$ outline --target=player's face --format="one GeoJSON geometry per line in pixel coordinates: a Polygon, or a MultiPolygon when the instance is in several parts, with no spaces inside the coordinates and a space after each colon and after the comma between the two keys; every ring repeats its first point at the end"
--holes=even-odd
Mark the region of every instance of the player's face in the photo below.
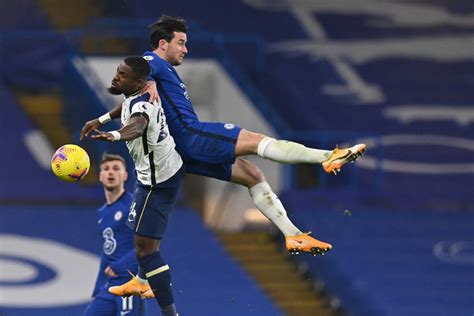
{"type": "Polygon", "coordinates": [[[107,190],[113,190],[124,185],[124,183],[127,179],[128,174],[124,165],[121,161],[117,160],[109,161],[102,164],[100,169],[99,180],[107,190]]]}
{"type": "Polygon", "coordinates": [[[165,58],[171,65],[176,66],[180,65],[184,62],[184,58],[188,51],[186,47],[187,37],[186,33],[178,32],[174,32],[174,36],[170,43],[166,42],[165,53],[165,58]]]}
{"type": "Polygon", "coordinates": [[[138,87],[140,83],[136,76],[133,72],[132,68],[127,65],[123,62],[117,67],[116,73],[111,82],[111,86],[107,89],[110,93],[115,95],[126,94],[130,94],[136,92],[138,87]]]}

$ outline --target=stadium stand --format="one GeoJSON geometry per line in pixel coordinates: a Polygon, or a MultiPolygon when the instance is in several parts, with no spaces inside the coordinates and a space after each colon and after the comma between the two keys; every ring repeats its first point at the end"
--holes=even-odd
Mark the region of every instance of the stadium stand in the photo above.
{"type": "Polygon", "coordinates": [[[321,278],[329,291],[339,299],[344,310],[350,315],[404,315],[409,316],[440,315],[469,315],[474,309],[474,268],[472,264],[472,249],[473,243],[472,224],[474,217],[473,212],[462,212],[446,209],[437,211],[412,208],[406,205],[394,210],[382,205],[356,207],[340,199],[340,194],[326,193],[325,200],[322,195],[311,192],[289,192],[281,198],[290,208],[293,219],[307,229],[311,228],[317,236],[332,240],[334,247],[330,255],[317,259],[307,256],[297,257],[306,263],[311,272],[321,278]],[[330,207],[328,200],[334,201],[330,207]]]}
{"type": "MultiPolygon", "coordinates": [[[[0,313],[11,316],[48,315],[48,316],[81,315],[92,289],[98,266],[98,258],[90,253],[98,253],[102,246],[96,226],[97,219],[94,208],[74,207],[39,207],[1,206],[0,212],[10,220],[0,222],[0,235],[5,244],[21,243],[25,238],[32,238],[19,249],[2,248],[1,259],[7,258],[21,265],[25,272],[34,264],[43,266],[38,275],[31,275],[27,273],[21,278],[24,284],[47,280],[55,286],[38,285],[37,292],[44,299],[43,308],[28,308],[28,302],[11,301],[22,291],[27,296],[30,290],[18,284],[10,283],[3,277],[0,283],[2,294],[0,301],[0,313]],[[80,292],[79,300],[66,306],[62,306],[71,292],[80,292]],[[74,266],[82,262],[80,273],[68,272],[69,276],[65,276],[68,264],[74,266]],[[50,261],[42,255],[48,256],[48,249],[54,246],[59,247],[50,261]]],[[[188,209],[177,209],[173,211],[167,234],[167,240],[163,242],[162,251],[173,272],[173,285],[177,304],[182,315],[262,315],[275,316],[282,315],[244,271],[224,250],[212,233],[206,229],[196,212],[188,209]]],[[[148,305],[157,313],[154,301],[148,305]]]]}
{"type": "MultiPolygon", "coordinates": [[[[472,241],[474,166],[473,64],[473,4],[468,0],[404,1],[348,0],[320,1],[248,0],[165,3],[154,1],[104,1],[100,3],[101,17],[93,9],[94,17],[81,16],[83,27],[59,34],[51,30],[51,23],[34,0],[6,2],[0,14],[0,65],[2,82],[0,92],[4,103],[0,129],[6,137],[2,144],[9,150],[1,159],[3,166],[15,166],[16,177],[3,177],[0,181],[0,200],[48,201],[56,197],[94,201],[100,194],[97,187],[63,186],[36,162],[21,140],[37,126],[21,112],[12,92],[19,88],[36,91],[52,87],[62,90],[67,123],[75,138],[86,113],[78,108],[87,102],[90,113],[101,113],[100,105],[71,67],[70,60],[87,41],[85,52],[140,52],[146,49],[146,26],[163,13],[183,16],[190,21],[190,54],[194,57],[216,58],[283,137],[324,148],[361,141],[368,144],[368,152],[362,160],[336,177],[330,177],[311,167],[286,167],[286,189],[282,197],[296,223],[315,230],[315,235],[334,244],[334,250],[322,258],[298,256],[315,276],[322,279],[327,290],[338,298],[347,315],[379,316],[470,315],[474,313],[472,241]],[[122,40],[104,41],[104,37],[122,35],[122,40]],[[108,42],[125,46],[109,49],[108,42]],[[87,42],[89,35],[97,40],[87,42]],[[309,178],[308,185],[300,185],[309,178]]],[[[176,282],[191,282],[179,292],[178,300],[187,301],[192,298],[215,309],[215,315],[278,315],[248,279],[222,251],[207,230],[197,230],[200,248],[184,244],[169,259],[180,273],[176,282]],[[222,257],[224,261],[209,279],[198,279],[222,257]],[[198,291],[204,285],[217,288],[215,300],[198,291]],[[205,270],[189,269],[189,258],[197,260],[205,270]],[[234,286],[236,279],[249,283],[234,286]],[[249,292],[259,297],[252,301],[249,292]]],[[[65,235],[46,225],[45,236],[91,252],[92,240],[65,235]]],[[[10,227],[26,225],[23,215],[32,218],[40,214],[23,209],[2,207],[1,212],[8,215],[10,227]]],[[[72,213],[51,208],[52,221],[59,226],[72,213]]],[[[197,225],[187,212],[180,212],[184,226],[176,227],[177,231],[197,225]]],[[[52,308],[45,310],[47,315],[63,315],[80,309],[76,306],[56,313],[52,308]]],[[[3,233],[17,233],[2,221],[0,227],[3,233]]],[[[39,209],[46,218],[35,221],[42,224],[49,219],[47,209],[39,209]]],[[[90,148],[95,158],[104,148],[90,148]]],[[[85,219],[77,221],[92,230],[93,223],[85,224],[85,219]]],[[[78,215],[84,209],[73,208],[78,215]]]]}
{"type": "MultiPolygon", "coordinates": [[[[366,141],[369,145],[367,162],[361,165],[358,177],[359,185],[373,187],[375,182],[382,190],[398,192],[402,187],[406,191],[421,190],[424,196],[443,196],[447,199],[469,198],[472,185],[472,159],[474,131],[472,127],[472,77],[467,70],[473,68],[471,35],[474,25],[458,13],[468,6],[465,0],[409,4],[395,1],[378,5],[370,0],[360,1],[356,4],[340,1],[331,4],[315,1],[310,3],[281,1],[232,1],[224,4],[218,1],[209,0],[202,4],[167,4],[165,10],[160,2],[141,1],[135,6],[108,1],[109,17],[140,19],[142,27],[156,19],[158,12],[184,16],[192,22],[189,47],[193,55],[199,57],[201,53],[209,55],[213,48],[202,51],[198,39],[203,32],[218,34],[228,40],[222,45],[232,58],[232,64],[238,64],[253,84],[271,105],[271,111],[265,111],[263,100],[253,97],[256,106],[269,117],[271,122],[284,137],[298,139],[302,135],[314,135],[304,139],[310,145],[334,146],[349,141],[366,141]],[[239,49],[228,39],[245,32],[254,34],[257,49],[262,51],[263,58],[256,58],[255,48],[239,49]],[[232,16],[217,13],[211,18],[205,18],[211,6],[214,12],[235,12],[232,16]],[[383,166],[372,159],[374,155],[388,160],[383,166]],[[341,133],[340,137],[324,140],[324,135],[341,133]],[[377,167],[385,171],[383,179],[377,175],[377,167]],[[421,16],[415,20],[409,13],[415,11],[421,16]],[[433,19],[424,18],[431,11],[434,15],[433,19]],[[449,17],[449,22],[444,23],[443,17],[449,17]],[[283,123],[276,122],[283,117],[283,123]]],[[[238,73],[226,68],[238,83],[241,79],[238,73]]]]}
{"type": "Polygon", "coordinates": [[[2,71],[2,76],[7,84],[26,89],[32,89],[33,91],[46,90],[58,86],[63,78],[64,74],[64,68],[69,56],[69,47],[65,39],[60,35],[47,31],[36,31],[0,32],[0,43],[2,50],[2,59],[1,63],[2,71]]]}
{"type": "Polygon", "coordinates": [[[76,185],[66,186],[51,174],[48,158],[46,158],[46,162],[40,163],[41,158],[36,158],[34,152],[28,149],[26,144],[30,141],[35,141],[35,138],[30,138],[36,130],[35,126],[21,110],[14,98],[5,87],[4,85],[0,84],[0,96],[3,102],[0,128],[1,134],[9,136],[3,138],[2,144],[7,151],[2,156],[2,165],[10,171],[10,176],[4,177],[0,183],[0,200],[5,201],[22,201],[28,203],[35,201],[49,202],[61,200],[90,201],[97,200],[101,193],[100,187],[80,186],[76,185]]]}
{"type": "Polygon", "coordinates": [[[2,10],[0,14],[1,17],[0,22],[0,30],[9,31],[16,31],[24,29],[31,31],[32,29],[41,30],[51,30],[51,25],[46,15],[39,8],[37,0],[19,0],[2,4],[2,10]]]}
{"type": "Polygon", "coordinates": [[[20,0],[3,4],[0,14],[0,45],[1,57],[0,62],[1,76],[5,82],[22,88],[39,89],[47,88],[61,80],[62,67],[67,57],[67,47],[65,38],[55,33],[48,18],[39,7],[36,0],[20,0]]]}

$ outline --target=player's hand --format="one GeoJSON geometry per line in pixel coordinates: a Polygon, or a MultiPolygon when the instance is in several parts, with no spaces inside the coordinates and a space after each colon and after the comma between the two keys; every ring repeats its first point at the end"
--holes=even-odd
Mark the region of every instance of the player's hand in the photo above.
{"type": "Polygon", "coordinates": [[[94,129],[94,132],[97,134],[91,135],[91,138],[94,140],[110,141],[110,142],[114,141],[114,136],[110,133],[101,131],[97,129],[94,129]]]}
{"type": "Polygon", "coordinates": [[[148,101],[151,103],[160,101],[160,99],[156,86],[156,82],[154,81],[147,81],[144,87],[140,92],[141,95],[148,93],[150,94],[150,97],[148,101]]]}
{"type": "Polygon", "coordinates": [[[81,130],[80,137],[81,142],[85,137],[86,137],[92,132],[95,130],[101,125],[98,119],[96,118],[85,123],[85,124],[81,130]]]}
{"type": "Polygon", "coordinates": [[[112,277],[117,277],[117,274],[112,270],[113,269],[109,266],[108,265],[104,271],[107,276],[112,277]]]}

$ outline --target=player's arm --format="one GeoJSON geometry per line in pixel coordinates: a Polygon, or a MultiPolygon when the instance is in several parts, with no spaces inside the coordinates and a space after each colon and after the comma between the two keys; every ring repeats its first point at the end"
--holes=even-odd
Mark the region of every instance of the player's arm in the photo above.
{"type": "Polygon", "coordinates": [[[81,131],[80,138],[81,141],[86,137],[92,132],[98,129],[100,125],[105,124],[110,121],[114,119],[120,118],[122,107],[122,103],[118,105],[110,111],[106,113],[98,118],[86,122],[81,131]]]}
{"type": "Polygon", "coordinates": [[[136,272],[138,268],[138,264],[136,258],[135,251],[133,248],[130,252],[118,260],[110,264],[109,268],[115,273],[118,275],[122,275],[127,273],[127,271],[136,272]]]}
{"type": "Polygon", "coordinates": [[[114,141],[120,141],[118,140],[129,141],[135,139],[142,136],[148,124],[148,116],[144,113],[135,113],[130,119],[130,123],[124,126],[120,129],[115,131],[105,132],[95,129],[96,134],[90,137],[95,140],[114,141]]]}
{"type": "Polygon", "coordinates": [[[111,266],[107,266],[105,270],[104,271],[105,274],[110,277],[115,277],[119,276],[117,274],[111,266]]]}

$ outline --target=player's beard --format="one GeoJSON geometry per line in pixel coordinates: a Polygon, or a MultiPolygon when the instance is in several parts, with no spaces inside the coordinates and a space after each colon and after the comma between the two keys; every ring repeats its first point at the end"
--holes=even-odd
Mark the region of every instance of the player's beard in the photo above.
{"type": "Polygon", "coordinates": [[[170,64],[175,67],[181,65],[183,63],[184,59],[184,58],[180,60],[181,59],[177,58],[173,60],[170,64]]]}
{"type": "Polygon", "coordinates": [[[120,95],[124,93],[124,92],[119,89],[115,87],[111,86],[112,87],[107,88],[107,90],[110,94],[115,95],[120,95]]]}

